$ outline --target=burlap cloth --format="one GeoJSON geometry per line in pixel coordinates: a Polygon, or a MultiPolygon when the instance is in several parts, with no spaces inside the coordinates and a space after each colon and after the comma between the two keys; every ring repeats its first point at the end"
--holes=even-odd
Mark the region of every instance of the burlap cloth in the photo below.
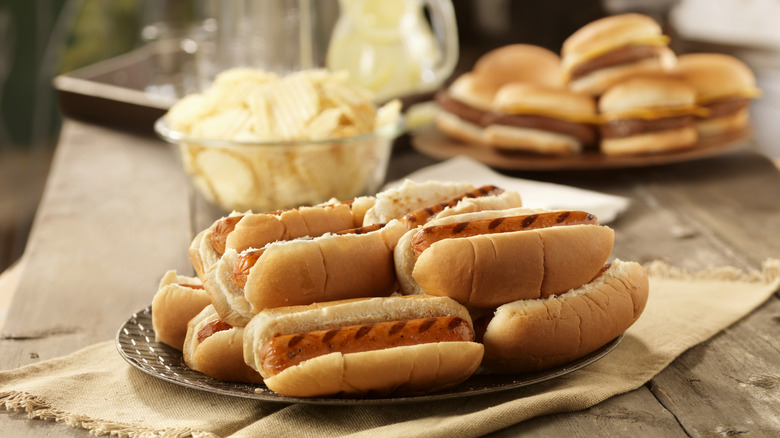
{"type": "Polygon", "coordinates": [[[651,288],[647,309],[637,323],[629,329],[620,345],[603,359],[585,368],[565,376],[529,387],[448,401],[384,406],[333,406],[289,405],[222,396],[185,388],[150,377],[127,364],[118,353],[112,339],[66,356],[0,373],[0,404],[9,410],[24,410],[33,418],[53,419],[100,434],[124,436],[232,436],[354,436],[454,437],[482,435],[540,415],[585,409],[615,395],[636,389],[651,379],[684,351],[706,340],[751,312],[769,298],[780,286],[780,260],[765,261],[761,272],[744,272],[729,268],[711,269],[694,273],[683,272],[661,263],[649,264],[651,288]]]}

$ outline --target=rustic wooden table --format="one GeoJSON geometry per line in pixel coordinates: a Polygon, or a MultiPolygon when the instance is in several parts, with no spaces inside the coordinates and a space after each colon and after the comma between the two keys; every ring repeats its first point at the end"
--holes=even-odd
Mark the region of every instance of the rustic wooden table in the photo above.
{"type": "MultiPolygon", "coordinates": [[[[220,214],[194,198],[169,147],[160,140],[69,120],[65,122],[45,192],[35,222],[0,342],[0,369],[9,369],[63,355],[99,341],[113,339],[118,328],[132,312],[148,306],[165,269],[191,272],[185,249],[196,231],[210,224],[220,214]]],[[[520,177],[550,181],[631,197],[631,207],[612,225],[616,232],[615,257],[643,262],[659,259],[690,269],[719,265],[758,269],[763,259],[780,256],[780,173],[770,160],[750,148],[728,155],[698,161],[646,168],[602,171],[511,173],[520,177]]],[[[780,433],[780,299],[776,296],[758,310],[709,341],[688,351],[645,386],[584,411],[537,418],[496,433],[495,437],[519,434],[575,436],[725,436],[729,435],[776,436],[780,433]]],[[[24,414],[0,411],[1,436],[88,436],[87,431],[48,421],[28,420],[24,414]]],[[[395,151],[388,179],[394,179],[435,161],[411,150],[403,140],[395,151]]]]}

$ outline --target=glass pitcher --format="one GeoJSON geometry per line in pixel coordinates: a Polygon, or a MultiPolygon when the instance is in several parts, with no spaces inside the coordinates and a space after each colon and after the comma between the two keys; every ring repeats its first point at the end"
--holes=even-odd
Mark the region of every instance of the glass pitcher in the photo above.
{"type": "Polygon", "coordinates": [[[340,13],[331,35],[326,57],[326,66],[332,70],[347,70],[352,80],[375,93],[377,102],[407,95],[429,92],[441,86],[453,71],[457,62],[459,51],[456,21],[451,0],[339,0],[340,13]],[[426,7],[430,16],[430,25],[425,13],[426,7]]]}

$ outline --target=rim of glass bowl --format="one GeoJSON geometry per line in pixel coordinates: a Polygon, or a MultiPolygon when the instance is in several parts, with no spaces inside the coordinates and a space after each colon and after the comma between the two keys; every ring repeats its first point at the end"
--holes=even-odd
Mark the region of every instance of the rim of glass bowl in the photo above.
{"type": "Polygon", "coordinates": [[[401,115],[396,122],[382,127],[376,130],[350,137],[308,140],[285,141],[281,140],[260,142],[256,141],[211,139],[193,137],[171,128],[168,124],[165,116],[158,118],[154,125],[155,132],[164,140],[170,143],[191,143],[211,147],[223,148],[246,147],[286,147],[300,145],[322,145],[357,142],[379,139],[393,139],[402,135],[406,128],[405,120],[401,115]]]}

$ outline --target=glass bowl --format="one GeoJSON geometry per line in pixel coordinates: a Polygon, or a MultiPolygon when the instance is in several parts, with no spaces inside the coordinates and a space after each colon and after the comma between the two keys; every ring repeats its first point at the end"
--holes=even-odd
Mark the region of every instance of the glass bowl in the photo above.
{"type": "Polygon", "coordinates": [[[155,131],[164,140],[175,145],[183,168],[195,188],[205,199],[226,211],[272,211],[325,202],[333,198],[346,200],[363,195],[376,193],[384,182],[394,139],[405,131],[403,119],[372,132],[351,137],[312,141],[278,142],[264,143],[193,138],[170,128],[164,116],[155,122],[155,131]]]}

